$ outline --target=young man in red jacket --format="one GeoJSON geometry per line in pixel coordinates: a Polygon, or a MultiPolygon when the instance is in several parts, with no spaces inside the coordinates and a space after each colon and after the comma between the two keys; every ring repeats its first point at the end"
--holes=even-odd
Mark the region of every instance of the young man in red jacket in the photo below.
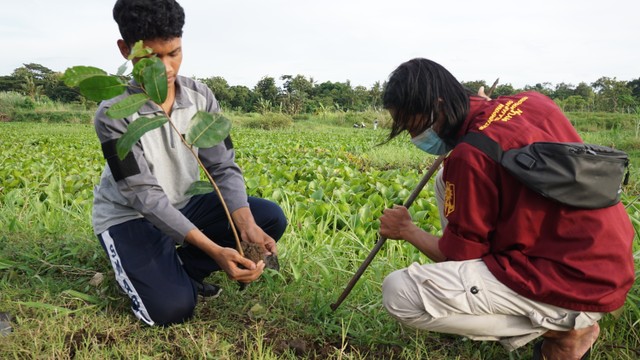
{"type": "Polygon", "coordinates": [[[631,248],[634,232],[623,204],[592,210],[580,209],[564,205],[544,197],[526,187],[480,150],[466,143],[458,143],[462,136],[471,132],[480,132],[497,142],[503,150],[522,147],[536,141],[559,142],[582,142],[575,129],[552,100],[538,93],[528,92],[493,100],[470,93],[443,66],[426,59],[414,59],[400,65],[391,75],[384,93],[384,104],[394,119],[390,139],[407,130],[418,148],[435,155],[449,153],[436,180],[436,188],[444,234],[440,238],[419,229],[413,222],[406,208],[399,206],[386,210],[381,218],[380,234],[388,238],[407,240],[436,263],[423,265],[415,264],[391,274],[383,282],[383,302],[389,313],[403,323],[416,328],[463,335],[473,339],[499,341],[510,351],[540,336],[545,340],[535,344],[534,357],[550,359],[579,359],[588,354],[599,333],[598,320],[605,314],[621,307],[634,280],[634,267],[631,248]]]}

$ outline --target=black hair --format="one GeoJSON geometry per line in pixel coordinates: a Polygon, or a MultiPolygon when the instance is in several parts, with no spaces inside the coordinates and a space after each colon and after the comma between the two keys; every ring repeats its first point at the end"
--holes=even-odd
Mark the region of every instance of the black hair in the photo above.
{"type": "Polygon", "coordinates": [[[423,131],[431,127],[437,118],[438,111],[442,110],[446,119],[438,134],[444,141],[452,145],[454,144],[454,136],[464,121],[469,110],[469,96],[473,94],[468,90],[447,70],[436,62],[422,58],[415,58],[402,64],[392,72],[385,87],[383,95],[383,106],[392,112],[393,118],[393,124],[388,140],[392,139],[408,128],[415,115],[423,115],[426,120],[413,130],[423,131]]]}
{"type": "Polygon", "coordinates": [[[178,37],[182,37],[183,28],[185,20],[185,16],[183,8],[174,0],[117,0],[113,10],[113,15],[114,19],[118,25],[121,36],[127,45],[131,46],[140,40],[167,40],[178,37]]]}

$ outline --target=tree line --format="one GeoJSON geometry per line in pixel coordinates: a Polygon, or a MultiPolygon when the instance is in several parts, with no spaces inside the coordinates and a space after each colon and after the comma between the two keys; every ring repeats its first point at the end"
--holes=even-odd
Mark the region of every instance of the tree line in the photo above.
{"type": "MultiPolygon", "coordinates": [[[[275,77],[266,76],[259,80],[253,88],[240,85],[231,85],[222,77],[196,78],[211,88],[223,109],[244,112],[280,112],[292,115],[325,111],[363,111],[371,109],[380,109],[382,94],[385,84],[377,81],[371,88],[360,86],[352,86],[349,80],[342,82],[316,82],[313,78],[299,75],[280,75],[281,86],[278,86],[275,77]]],[[[609,77],[602,77],[592,83],[582,82],[576,85],[564,83],[554,84],[547,82],[527,85],[522,88],[514,88],[510,83],[500,84],[494,89],[493,96],[510,95],[527,90],[538,91],[552,98],[566,111],[638,112],[640,105],[640,77],[630,81],[624,81],[609,77]]],[[[35,99],[45,99],[65,103],[88,103],[77,90],[66,86],[61,79],[62,73],[54,71],[40,64],[29,63],[13,71],[11,75],[0,77],[0,91],[13,91],[35,99]]],[[[462,81],[463,85],[475,92],[482,86],[490,87],[483,79],[475,81],[462,81]]]]}

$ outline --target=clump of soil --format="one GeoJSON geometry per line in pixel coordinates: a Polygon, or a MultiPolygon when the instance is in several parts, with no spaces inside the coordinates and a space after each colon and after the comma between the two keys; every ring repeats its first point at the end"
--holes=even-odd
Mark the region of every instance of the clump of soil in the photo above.
{"type": "Polygon", "coordinates": [[[244,253],[244,256],[255,263],[257,263],[261,260],[265,262],[265,267],[279,271],[279,265],[278,260],[276,255],[271,255],[267,256],[263,253],[262,249],[258,244],[252,243],[245,241],[241,241],[241,245],[244,253]]]}
{"type": "Polygon", "coordinates": [[[259,262],[260,260],[264,260],[265,257],[260,246],[258,244],[252,243],[245,241],[241,241],[241,245],[244,253],[244,257],[247,258],[255,263],[259,262]]]}

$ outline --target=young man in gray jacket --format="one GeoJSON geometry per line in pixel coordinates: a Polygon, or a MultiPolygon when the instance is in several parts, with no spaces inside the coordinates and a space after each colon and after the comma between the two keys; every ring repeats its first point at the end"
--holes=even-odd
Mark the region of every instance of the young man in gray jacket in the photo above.
{"type": "MultiPolygon", "coordinates": [[[[147,103],[135,114],[125,119],[111,119],[105,114],[109,108],[124,97],[141,91],[132,86],[123,95],[101,103],[95,117],[95,127],[107,164],[94,194],[93,221],[94,230],[111,261],[117,281],[130,298],[134,315],[149,325],[163,325],[182,322],[192,316],[198,295],[217,296],[221,291],[217,286],[203,283],[203,279],[214,271],[223,270],[231,279],[246,283],[256,280],[262,274],[265,265],[262,261],[255,263],[241,256],[235,249],[235,240],[220,200],[215,193],[193,196],[184,195],[189,186],[200,178],[196,159],[169,125],[145,133],[124,160],[117,158],[115,142],[126,130],[129,124],[139,118],[167,114],[182,135],[186,132],[191,118],[198,111],[216,112],[220,110],[214,95],[205,85],[177,74],[182,60],[182,28],[184,24],[184,10],[175,0],[118,0],[112,12],[122,37],[117,43],[121,54],[127,59],[135,42],[142,40],[165,65],[168,81],[168,95],[164,104],[147,103]]],[[[229,136],[224,142],[210,148],[197,149],[198,156],[218,185],[242,239],[261,245],[267,255],[276,254],[276,242],[286,229],[286,220],[280,207],[270,201],[247,196],[243,176],[236,163],[232,141],[229,136]]]]}

